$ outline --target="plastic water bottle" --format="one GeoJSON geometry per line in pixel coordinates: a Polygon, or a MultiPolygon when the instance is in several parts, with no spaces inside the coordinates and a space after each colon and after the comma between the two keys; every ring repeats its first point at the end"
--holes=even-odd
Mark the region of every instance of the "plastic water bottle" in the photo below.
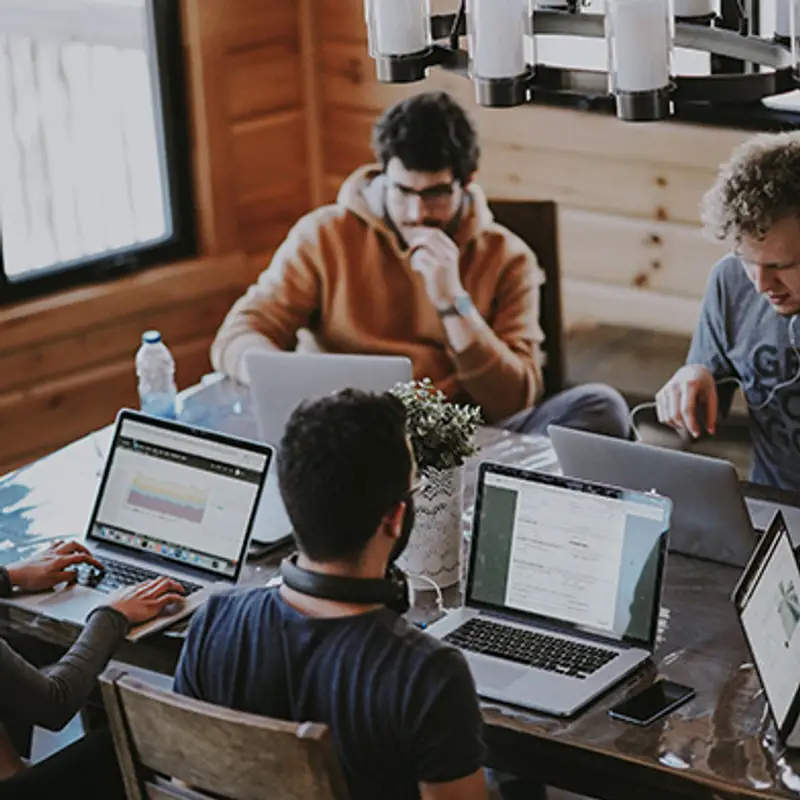
{"type": "Polygon", "coordinates": [[[141,411],[156,416],[173,419],[176,417],[176,397],[177,391],[174,379],[175,364],[171,353],[163,342],[159,331],[151,330],[143,332],[141,345],[137,352],[135,360],[141,411]]]}

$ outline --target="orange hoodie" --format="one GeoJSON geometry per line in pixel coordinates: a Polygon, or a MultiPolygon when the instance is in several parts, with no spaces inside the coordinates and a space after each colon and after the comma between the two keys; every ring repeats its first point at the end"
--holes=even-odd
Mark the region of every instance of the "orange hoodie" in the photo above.
{"type": "Polygon", "coordinates": [[[494,221],[481,188],[472,183],[468,190],[471,202],[453,238],[460,249],[461,283],[492,331],[460,353],[451,351],[442,323],[426,294],[422,277],[410,268],[409,255],[383,217],[383,177],[379,167],[371,164],[356,171],[342,186],[336,204],[319,208],[300,219],[276,252],[268,268],[231,309],[211,346],[211,359],[215,369],[240,378],[243,352],[264,343],[264,337],[283,351],[295,348],[299,328],[309,327],[321,349],[329,352],[404,355],[412,359],[414,378],[428,377],[453,400],[480,404],[487,422],[496,422],[533,404],[542,390],[539,343],[544,339],[538,320],[539,287],[544,278],[533,253],[521,239],[494,221]]]}

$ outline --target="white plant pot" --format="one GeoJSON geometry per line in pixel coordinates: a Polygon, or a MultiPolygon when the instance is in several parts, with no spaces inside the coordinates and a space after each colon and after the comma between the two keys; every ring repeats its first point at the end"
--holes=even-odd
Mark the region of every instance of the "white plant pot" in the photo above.
{"type": "Polygon", "coordinates": [[[397,562],[408,576],[410,586],[415,590],[432,589],[428,582],[414,576],[423,575],[434,581],[442,588],[456,584],[461,578],[462,549],[463,466],[446,470],[426,469],[426,482],[421,491],[414,497],[415,519],[408,545],[397,562]]]}

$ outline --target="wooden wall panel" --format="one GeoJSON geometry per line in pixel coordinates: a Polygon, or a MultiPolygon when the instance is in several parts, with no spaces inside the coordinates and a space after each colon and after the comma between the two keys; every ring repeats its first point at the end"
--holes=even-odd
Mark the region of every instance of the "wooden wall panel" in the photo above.
{"type": "Polygon", "coordinates": [[[46,453],[75,438],[113,421],[119,407],[137,405],[134,357],[143,329],[159,328],[176,361],[176,380],[180,389],[197,382],[210,368],[208,351],[215,332],[233,301],[239,296],[250,281],[251,273],[245,256],[241,253],[222,258],[194,260],[163,268],[156,268],[109,283],[103,283],[0,309],[0,474],[23,462],[46,453]]]}
{"type": "Polygon", "coordinates": [[[217,37],[225,43],[228,49],[244,48],[277,40],[286,40],[297,41],[298,25],[296,0],[199,0],[206,18],[209,35],[217,37]]]}
{"type": "Polygon", "coordinates": [[[298,43],[289,41],[234,52],[229,55],[229,70],[226,76],[226,96],[228,118],[233,121],[257,117],[274,111],[301,107],[303,103],[303,90],[300,78],[300,55],[298,43]]]}
{"type": "Polygon", "coordinates": [[[293,208],[309,209],[310,203],[308,176],[308,138],[305,126],[306,89],[302,71],[302,55],[297,0],[184,0],[187,34],[190,38],[190,65],[192,69],[192,95],[195,111],[198,209],[206,251],[220,253],[242,248],[274,248],[286,233],[286,210],[279,201],[291,190],[292,197],[305,199],[293,208]],[[259,219],[263,230],[255,231],[259,219]]]}
{"type": "Polygon", "coordinates": [[[159,330],[168,346],[192,338],[201,337],[210,340],[227,311],[239,295],[239,287],[206,296],[201,296],[177,307],[170,304],[156,305],[147,312],[145,319],[139,314],[105,320],[97,326],[55,338],[50,338],[29,347],[0,351],[0,393],[22,386],[34,384],[113,360],[131,361],[139,345],[144,321],[149,327],[159,330]]]}
{"type": "Polygon", "coordinates": [[[288,185],[298,186],[306,180],[305,126],[302,112],[293,110],[237,124],[232,128],[232,160],[231,167],[238,201],[242,201],[255,194],[266,196],[288,185]]]}
{"type": "MultiPolygon", "coordinates": [[[[9,431],[12,435],[4,440],[0,460],[0,475],[15,465],[46,454],[92,430],[111,423],[120,407],[138,407],[138,400],[133,362],[131,357],[52,380],[42,382],[33,387],[0,396],[0,430],[9,431]]],[[[193,385],[208,369],[209,337],[203,336],[193,340],[176,344],[171,347],[177,366],[176,378],[180,386],[193,385]]]]}
{"type": "Polygon", "coordinates": [[[323,43],[331,40],[336,41],[366,42],[366,34],[364,10],[364,4],[362,0],[317,0],[318,25],[319,37],[323,43]]]}
{"type": "Polygon", "coordinates": [[[293,225],[308,209],[307,201],[309,190],[307,182],[285,187],[277,191],[271,190],[263,196],[257,194],[241,202],[237,211],[240,222],[240,233],[243,246],[248,254],[257,254],[262,261],[268,253],[274,251],[276,242],[281,241],[293,225]],[[265,218],[264,207],[269,207],[274,210],[265,218]]]}
{"type": "Polygon", "coordinates": [[[566,277],[592,282],[600,274],[607,285],[651,290],[659,293],[697,298],[704,290],[712,265],[727,252],[722,243],[706,239],[696,225],[662,223],[563,208],[559,216],[560,251],[565,266],[563,272],[566,277]]]}

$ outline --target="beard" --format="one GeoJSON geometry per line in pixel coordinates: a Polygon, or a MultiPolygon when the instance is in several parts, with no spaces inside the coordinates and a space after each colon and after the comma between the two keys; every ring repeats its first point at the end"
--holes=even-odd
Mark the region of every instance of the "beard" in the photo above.
{"type": "Polygon", "coordinates": [[[393,564],[400,555],[402,555],[408,544],[414,524],[415,514],[414,502],[413,497],[409,497],[406,501],[406,505],[400,536],[395,544],[391,553],[389,563],[393,564]]]}

